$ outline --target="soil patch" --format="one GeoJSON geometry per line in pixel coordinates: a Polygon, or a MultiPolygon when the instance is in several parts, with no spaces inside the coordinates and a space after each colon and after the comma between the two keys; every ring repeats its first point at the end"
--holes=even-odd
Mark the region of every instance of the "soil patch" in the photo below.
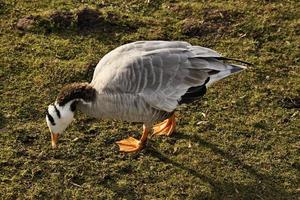
{"type": "Polygon", "coordinates": [[[96,10],[88,8],[85,8],[77,12],[77,25],[79,29],[82,29],[89,28],[87,29],[94,28],[100,24],[102,20],[100,16],[100,13],[96,10]]]}
{"type": "Polygon", "coordinates": [[[35,16],[29,15],[31,16],[27,16],[23,18],[21,18],[19,19],[16,25],[17,29],[24,31],[27,31],[32,29],[33,27],[34,29],[35,22],[37,18],[35,16]]]}
{"type": "Polygon", "coordinates": [[[71,12],[65,11],[56,11],[52,13],[49,17],[50,20],[56,27],[61,28],[66,28],[71,26],[73,18],[73,14],[71,12]]]}

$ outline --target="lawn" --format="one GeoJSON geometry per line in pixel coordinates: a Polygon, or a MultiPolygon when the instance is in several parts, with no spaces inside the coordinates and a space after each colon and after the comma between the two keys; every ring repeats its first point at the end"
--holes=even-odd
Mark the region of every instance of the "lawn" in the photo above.
{"type": "Polygon", "coordinates": [[[300,3],[296,1],[267,0],[263,1],[227,1],[139,0],[129,1],[115,0],[89,1],[26,1],[0,0],[0,91],[1,95],[0,114],[0,199],[298,199],[300,194],[300,61],[300,3]],[[177,113],[177,129],[172,137],[152,137],[142,151],[132,154],[119,153],[116,141],[131,136],[139,137],[141,130],[141,124],[106,120],[95,120],[80,113],[76,113],[76,119],[60,139],[58,149],[51,149],[50,134],[45,121],[45,112],[48,105],[54,102],[61,88],[68,83],[90,81],[96,64],[107,53],[119,45],[138,40],[183,40],[195,45],[199,45],[215,49],[224,56],[247,61],[255,65],[238,74],[225,79],[213,85],[201,101],[179,107],[177,113]]]}

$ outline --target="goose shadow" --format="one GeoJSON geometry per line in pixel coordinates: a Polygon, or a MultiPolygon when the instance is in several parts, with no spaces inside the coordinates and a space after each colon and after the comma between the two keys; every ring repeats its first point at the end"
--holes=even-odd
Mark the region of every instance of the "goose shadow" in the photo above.
{"type": "MultiPolygon", "coordinates": [[[[222,157],[228,161],[232,164],[237,168],[247,173],[253,178],[255,179],[255,183],[247,184],[248,185],[231,182],[224,181],[217,181],[214,177],[210,177],[206,175],[200,174],[197,170],[187,166],[183,163],[180,163],[170,158],[174,155],[167,155],[163,153],[158,150],[151,144],[147,147],[146,151],[149,155],[158,159],[162,162],[170,164],[175,167],[187,172],[192,176],[196,177],[205,182],[211,185],[214,192],[214,197],[218,199],[222,199],[227,196],[228,197],[236,196],[243,199],[273,199],[271,198],[279,199],[296,199],[297,194],[286,191],[284,187],[276,177],[269,175],[263,174],[257,170],[253,167],[245,163],[236,156],[221,149],[216,145],[212,143],[208,142],[204,140],[200,137],[196,135],[188,135],[184,133],[176,132],[173,137],[175,139],[181,139],[190,140],[194,142],[199,144],[199,146],[210,149],[213,153],[222,157]]],[[[196,197],[201,199],[201,193],[200,195],[196,197]]]]}
{"type": "Polygon", "coordinates": [[[5,128],[3,127],[5,127],[7,122],[7,118],[5,117],[4,112],[3,114],[0,110],[0,132],[3,131],[1,130],[5,128]]]}

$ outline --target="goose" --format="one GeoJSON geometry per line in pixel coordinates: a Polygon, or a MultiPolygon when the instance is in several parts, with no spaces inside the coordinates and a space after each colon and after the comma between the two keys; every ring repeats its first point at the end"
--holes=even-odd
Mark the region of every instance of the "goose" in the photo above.
{"type": "Polygon", "coordinates": [[[113,119],[131,122],[143,122],[143,128],[142,134],[139,140],[132,137],[116,142],[121,152],[136,152],[142,149],[145,145],[149,134],[171,136],[175,129],[176,124],[175,111],[178,106],[182,104],[188,104],[200,98],[206,93],[207,87],[213,83],[226,77],[232,74],[244,70],[249,63],[234,59],[225,58],[215,51],[211,49],[199,46],[194,46],[187,42],[181,41],[137,41],[120,46],[105,55],[99,62],[94,71],[91,83],[73,83],[63,87],[54,103],[48,106],[46,114],[46,121],[51,134],[51,143],[53,148],[57,147],[57,142],[59,137],[65,130],[73,120],[75,111],[80,111],[92,117],[100,119],[113,119]],[[240,64],[230,64],[238,62],[240,64]]]}

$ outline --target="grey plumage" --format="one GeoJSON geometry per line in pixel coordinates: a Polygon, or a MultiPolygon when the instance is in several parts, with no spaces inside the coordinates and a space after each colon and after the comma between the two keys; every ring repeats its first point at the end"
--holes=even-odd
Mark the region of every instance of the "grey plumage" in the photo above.
{"type": "Polygon", "coordinates": [[[210,49],[198,46],[193,46],[186,42],[176,41],[138,41],[118,47],[103,57],[98,64],[94,72],[93,78],[90,84],[97,92],[96,100],[89,104],[79,103],[79,109],[84,112],[95,117],[102,118],[110,118],[149,123],[150,124],[165,119],[169,114],[175,110],[182,96],[187,92],[189,88],[203,85],[210,76],[208,85],[231,74],[244,67],[242,66],[227,64],[217,58],[221,56],[216,52],[210,49]]]}

